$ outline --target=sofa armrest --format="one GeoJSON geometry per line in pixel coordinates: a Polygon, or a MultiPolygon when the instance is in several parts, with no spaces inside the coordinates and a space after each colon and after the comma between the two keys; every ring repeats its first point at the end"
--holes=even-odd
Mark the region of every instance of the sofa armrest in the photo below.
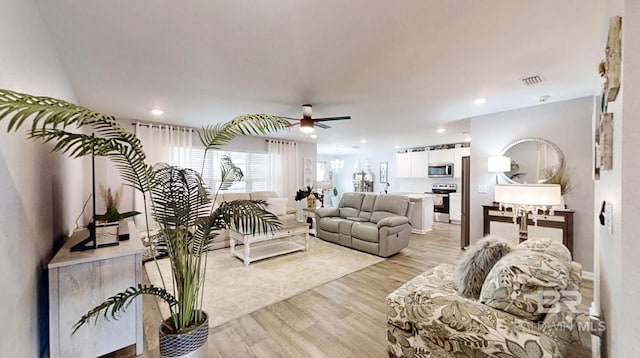
{"type": "Polygon", "coordinates": [[[315,211],[316,216],[321,218],[324,217],[335,217],[340,216],[339,213],[340,213],[338,208],[330,208],[324,207],[326,208],[317,208],[315,211]]]}
{"type": "Polygon", "coordinates": [[[398,226],[409,223],[409,218],[402,216],[389,216],[377,222],[377,228],[379,228],[387,226],[392,226],[390,227],[398,226]]]}

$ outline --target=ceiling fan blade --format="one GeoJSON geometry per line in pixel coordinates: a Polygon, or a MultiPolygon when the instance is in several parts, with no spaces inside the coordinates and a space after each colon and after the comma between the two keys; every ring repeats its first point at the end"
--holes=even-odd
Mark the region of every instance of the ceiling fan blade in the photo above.
{"type": "Polygon", "coordinates": [[[278,118],[286,119],[287,120],[291,120],[300,121],[300,118],[294,118],[290,117],[278,116],[278,118]]]}
{"type": "Polygon", "coordinates": [[[352,118],[349,116],[340,116],[338,117],[333,117],[317,118],[313,118],[313,120],[317,122],[319,121],[323,121],[342,120],[348,120],[352,118]]]}
{"type": "Polygon", "coordinates": [[[325,124],[321,123],[314,123],[314,126],[317,127],[325,129],[327,129],[331,128],[331,127],[325,124]]]}
{"type": "Polygon", "coordinates": [[[299,126],[300,124],[300,122],[296,122],[298,123],[292,123],[291,122],[290,127],[296,126],[299,126]]]}

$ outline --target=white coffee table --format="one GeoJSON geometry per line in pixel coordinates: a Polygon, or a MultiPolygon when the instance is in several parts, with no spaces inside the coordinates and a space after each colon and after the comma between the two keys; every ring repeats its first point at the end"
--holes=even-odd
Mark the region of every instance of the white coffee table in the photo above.
{"type": "Polygon", "coordinates": [[[251,262],[298,251],[306,251],[308,248],[308,241],[309,231],[307,223],[296,223],[282,228],[278,231],[258,234],[254,235],[250,233],[241,233],[234,229],[230,229],[229,233],[230,237],[230,254],[244,261],[245,266],[249,266],[251,262]],[[238,242],[244,244],[244,250],[240,251],[235,251],[235,246],[238,242]],[[253,244],[266,241],[272,241],[272,242],[252,247],[253,244]],[[296,242],[295,238],[304,237],[304,243],[296,242]]]}

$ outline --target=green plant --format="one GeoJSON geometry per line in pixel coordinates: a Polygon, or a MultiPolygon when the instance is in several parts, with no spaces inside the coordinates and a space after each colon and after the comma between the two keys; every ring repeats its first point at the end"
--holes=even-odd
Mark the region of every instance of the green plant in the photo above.
{"type": "Polygon", "coordinates": [[[571,177],[567,169],[561,168],[550,167],[544,169],[544,174],[546,179],[546,183],[551,184],[556,184],[560,185],[561,191],[561,195],[564,195],[568,193],[572,190],[574,186],[571,182],[571,177]]]}
{"type": "Polygon", "coordinates": [[[134,211],[129,211],[122,213],[119,212],[118,209],[122,195],[122,186],[113,195],[111,188],[106,188],[100,184],[100,192],[101,196],[105,203],[106,207],[105,214],[95,215],[95,218],[97,221],[110,223],[117,222],[124,219],[140,214],[140,212],[134,211]]]}
{"type": "Polygon", "coordinates": [[[337,187],[334,187],[333,190],[333,196],[337,196],[338,195],[338,191],[337,187]]]}
{"type": "MultiPolygon", "coordinates": [[[[165,250],[172,265],[172,283],[175,296],[168,291],[165,278],[161,274],[162,288],[151,285],[140,285],[110,297],[103,303],[88,311],[74,326],[74,332],[93,318],[97,319],[100,314],[114,318],[132,302],[135,297],[144,294],[156,295],[168,305],[171,316],[163,322],[165,331],[172,333],[183,333],[204,320],[200,313],[202,306],[207,260],[206,252],[215,235],[214,230],[231,227],[252,232],[274,230],[281,226],[279,220],[265,208],[266,203],[262,201],[241,200],[223,203],[215,209],[212,204],[219,191],[229,188],[233,182],[242,178],[243,172],[226,157],[222,164],[222,180],[215,193],[204,184],[199,173],[193,170],[163,164],[153,167],[145,162],[146,157],[139,139],[119,125],[113,116],[105,115],[65,101],[48,97],[40,97],[0,89],[0,121],[8,119],[7,131],[16,131],[30,120],[29,138],[54,144],[51,151],[65,153],[74,158],[88,155],[105,156],[114,162],[126,184],[141,192],[146,203],[148,197],[152,204],[152,214],[161,227],[162,243],[158,249],[165,250]],[[80,129],[77,133],[66,128],[80,129]]],[[[220,149],[237,135],[257,135],[270,133],[290,126],[286,120],[268,115],[258,114],[237,117],[229,122],[216,124],[202,129],[198,134],[206,151],[220,149]]]]}

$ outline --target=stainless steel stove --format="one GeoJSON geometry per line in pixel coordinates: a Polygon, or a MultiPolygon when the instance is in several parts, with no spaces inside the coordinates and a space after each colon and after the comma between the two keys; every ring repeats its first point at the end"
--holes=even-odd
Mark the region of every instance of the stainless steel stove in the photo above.
{"type": "Polygon", "coordinates": [[[450,221],[449,194],[457,191],[457,184],[439,184],[433,183],[431,192],[426,192],[432,194],[433,194],[434,208],[434,221],[440,222],[444,222],[449,223],[450,221]]]}

